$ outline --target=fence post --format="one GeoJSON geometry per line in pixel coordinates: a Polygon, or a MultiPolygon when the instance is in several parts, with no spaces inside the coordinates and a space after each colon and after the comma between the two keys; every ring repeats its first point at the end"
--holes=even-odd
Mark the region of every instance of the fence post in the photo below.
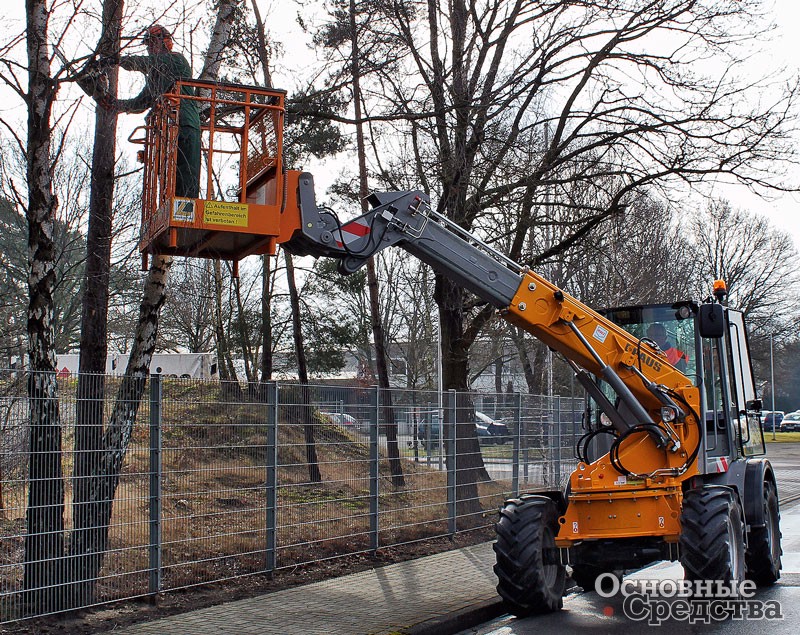
{"type": "Polygon", "coordinates": [[[553,458],[553,445],[554,441],[553,426],[553,394],[543,395],[546,405],[545,441],[544,463],[542,469],[543,481],[545,485],[550,486],[554,463],[553,458]]]}
{"type": "MultiPolygon", "coordinates": [[[[535,399],[527,398],[527,409],[530,414],[530,421],[524,424],[525,427],[524,434],[521,439],[522,449],[521,456],[523,476],[523,483],[527,486],[530,481],[530,451],[531,443],[536,444],[540,437],[539,430],[539,426],[537,425],[536,418],[541,418],[537,409],[535,399]]],[[[521,394],[519,402],[523,402],[521,394]]]]}
{"type": "Polygon", "coordinates": [[[554,417],[556,428],[556,448],[555,465],[554,484],[556,487],[560,486],[561,480],[561,464],[562,442],[562,428],[561,405],[561,399],[559,395],[553,396],[554,402],[554,417]]]}
{"type": "MultiPolygon", "coordinates": [[[[432,437],[432,431],[434,423],[434,418],[430,401],[426,402],[426,415],[428,418],[426,425],[427,434],[425,439],[426,459],[427,466],[430,467],[431,463],[432,437]]],[[[436,420],[440,426],[443,424],[439,419],[440,414],[437,408],[436,420]]],[[[443,429],[443,427],[439,427],[440,433],[443,429]]]]}
{"type": "Polygon", "coordinates": [[[270,574],[275,570],[276,564],[277,529],[277,488],[278,424],[279,390],[277,382],[268,382],[267,389],[266,451],[266,489],[265,493],[266,513],[266,538],[265,571],[270,574]]]}
{"type": "Polygon", "coordinates": [[[373,394],[372,424],[370,428],[369,457],[369,472],[370,494],[369,514],[370,522],[370,542],[373,553],[379,549],[379,434],[380,422],[381,390],[380,386],[375,386],[373,394]]]}
{"type": "Polygon", "coordinates": [[[162,537],[161,516],[162,446],[161,424],[162,418],[162,377],[157,374],[150,374],[150,410],[149,433],[150,441],[149,466],[149,594],[154,595],[160,591],[162,582],[162,537]]]}
{"type": "Polygon", "coordinates": [[[520,450],[522,438],[522,394],[516,391],[513,398],[514,421],[516,428],[516,434],[513,439],[512,462],[512,493],[513,497],[519,497],[519,492],[520,450]]]}
{"type": "Polygon", "coordinates": [[[457,530],[456,518],[457,510],[457,480],[456,463],[457,457],[456,453],[457,425],[456,391],[452,389],[447,392],[449,401],[448,407],[450,411],[450,425],[447,429],[448,434],[447,453],[447,477],[448,531],[451,536],[454,536],[457,530]]]}

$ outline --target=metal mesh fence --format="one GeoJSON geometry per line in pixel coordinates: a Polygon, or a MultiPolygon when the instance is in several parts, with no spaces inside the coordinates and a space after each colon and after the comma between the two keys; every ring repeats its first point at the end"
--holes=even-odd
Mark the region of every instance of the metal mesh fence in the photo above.
{"type": "Polygon", "coordinates": [[[562,487],[574,463],[573,446],[579,432],[583,398],[500,394],[458,394],[343,386],[260,385],[248,388],[232,383],[153,377],[127,383],[120,377],[93,376],[60,378],[46,377],[4,373],[0,387],[0,622],[10,621],[249,575],[471,531],[488,531],[504,498],[529,489],[562,487]]]}

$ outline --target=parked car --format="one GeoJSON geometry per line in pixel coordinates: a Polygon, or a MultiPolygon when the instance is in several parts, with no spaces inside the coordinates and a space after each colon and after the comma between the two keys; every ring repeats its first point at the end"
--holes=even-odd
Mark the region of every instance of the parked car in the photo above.
{"type": "Polygon", "coordinates": [[[349,428],[354,428],[358,427],[358,423],[355,417],[345,413],[325,412],[320,412],[320,415],[324,416],[334,424],[349,428]]]}
{"type": "MultiPolygon", "coordinates": [[[[501,421],[497,421],[481,412],[475,412],[475,422],[476,434],[480,442],[490,444],[494,443],[501,444],[511,440],[510,432],[506,424],[501,421]]],[[[432,441],[438,441],[441,434],[441,423],[439,420],[438,415],[434,414],[433,416],[419,423],[418,428],[418,439],[425,441],[428,439],[429,433],[432,441]]]]}
{"type": "Polygon", "coordinates": [[[785,415],[784,411],[762,411],[761,416],[762,414],[763,430],[770,432],[780,430],[781,423],[785,415]]]}
{"type": "Polygon", "coordinates": [[[492,434],[487,426],[481,424],[480,422],[476,421],[475,424],[476,433],[479,443],[486,444],[496,444],[496,437],[492,434]]]}
{"type": "Polygon", "coordinates": [[[780,431],[784,432],[791,431],[800,431],[800,411],[796,411],[787,414],[784,416],[780,424],[780,431]]]}
{"type": "Polygon", "coordinates": [[[502,444],[512,440],[510,431],[507,424],[499,420],[495,420],[483,413],[475,411],[476,419],[475,423],[476,427],[476,432],[480,442],[482,437],[486,439],[490,438],[492,443],[502,444]]]}

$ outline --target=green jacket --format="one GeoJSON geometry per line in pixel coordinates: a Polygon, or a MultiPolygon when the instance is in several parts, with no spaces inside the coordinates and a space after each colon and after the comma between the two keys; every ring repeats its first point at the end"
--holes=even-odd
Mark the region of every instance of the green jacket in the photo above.
{"type": "MultiPolygon", "coordinates": [[[[179,53],[170,52],[151,56],[123,56],[119,63],[121,67],[127,70],[140,72],[146,74],[146,83],[140,94],[130,99],[118,100],[118,109],[125,112],[142,112],[151,107],[161,95],[169,91],[177,80],[188,80],[192,79],[191,67],[185,57],[179,53]]],[[[180,115],[180,125],[200,130],[199,110],[197,102],[190,100],[181,100],[180,115]]],[[[194,91],[189,87],[182,87],[182,95],[193,95],[194,91]]]]}

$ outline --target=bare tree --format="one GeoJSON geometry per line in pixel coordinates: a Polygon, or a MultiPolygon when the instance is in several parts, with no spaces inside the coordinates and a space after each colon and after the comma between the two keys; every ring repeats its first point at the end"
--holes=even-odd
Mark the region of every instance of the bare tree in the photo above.
{"type": "Polygon", "coordinates": [[[299,418],[303,423],[307,464],[309,472],[309,481],[313,483],[321,482],[322,478],[317,455],[313,421],[311,415],[309,383],[305,345],[303,334],[300,304],[292,255],[284,250],[284,257],[287,274],[287,283],[289,290],[291,309],[293,339],[300,389],[299,404],[297,404],[297,410],[300,414],[299,418]]]}
{"type": "MultiPolygon", "coordinates": [[[[379,384],[383,391],[384,418],[386,422],[387,442],[387,449],[393,485],[398,488],[405,484],[400,461],[397,439],[397,426],[395,422],[389,378],[389,356],[387,350],[387,343],[381,314],[378,283],[374,258],[370,258],[367,263],[367,284],[370,302],[370,312],[379,384]]],[[[360,35],[357,27],[356,0],[349,0],[349,23],[351,54],[351,83],[356,123],[356,146],[359,180],[359,195],[363,212],[368,211],[367,198],[369,193],[364,136],[364,125],[362,121],[362,96],[360,84],[361,76],[360,35]]]]}
{"type": "MultiPolygon", "coordinates": [[[[438,210],[466,229],[480,228],[486,215],[516,214],[507,255],[534,265],[559,254],[620,213],[630,196],[644,185],[695,182],[722,175],[755,185],[782,187],[769,173],[773,160],[788,156],[786,123],[796,98],[796,85],[781,93],[769,82],[742,81],[732,72],[738,61],[732,51],[744,32],[755,36],[750,4],[701,4],[687,0],[586,3],[546,0],[430,2],[423,6],[401,1],[373,5],[367,25],[373,42],[393,43],[401,60],[386,73],[378,63],[367,88],[374,125],[406,133],[406,153],[392,161],[381,155],[382,144],[375,143],[376,174],[397,189],[412,177],[438,199],[438,210]],[[527,252],[529,229],[540,222],[542,210],[556,206],[573,212],[564,237],[538,253],[527,252]]],[[[492,313],[491,307],[477,305],[454,283],[438,276],[436,292],[442,328],[445,387],[462,391],[468,388],[470,346],[492,313]]],[[[470,422],[459,429],[459,454],[478,447],[470,422]]],[[[458,468],[465,485],[476,479],[462,460],[458,468]]]]}
{"type": "MultiPolygon", "coordinates": [[[[53,290],[53,312],[54,344],[56,352],[68,352],[76,346],[79,338],[80,306],[80,293],[84,278],[85,252],[85,239],[80,230],[81,224],[85,219],[86,204],[84,192],[90,173],[80,158],[80,147],[76,153],[70,148],[63,148],[61,160],[53,165],[53,182],[54,194],[60,202],[53,224],[53,238],[55,249],[55,278],[53,290]]],[[[25,158],[10,148],[2,162],[2,190],[8,198],[0,199],[0,264],[3,275],[0,290],[3,299],[0,303],[0,323],[5,325],[0,340],[8,343],[0,345],[6,360],[19,355],[20,343],[26,336],[28,259],[27,238],[27,197],[21,196],[19,184],[25,182],[25,158]],[[20,163],[20,172],[17,171],[17,159],[20,163]]]]}
{"type": "Polygon", "coordinates": [[[697,262],[690,243],[690,232],[668,203],[645,195],[632,197],[629,205],[620,213],[604,223],[603,230],[590,236],[580,244],[566,251],[559,260],[562,272],[557,282],[578,297],[597,307],[608,307],[647,303],[671,302],[699,297],[697,262]]]}
{"type": "Polygon", "coordinates": [[[751,350],[757,373],[764,377],[769,376],[770,358],[770,346],[781,345],[796,336],[798,324],[792,311],[787,311],[785,307],[796,305],[800,291],[800,281],[794,263],[799,255],[790,235],[772,227],[766,218],[734,207],[727,200],[714,200],[703,210],[696,213],[687,223],[691,229],[693,256],[697,263],[702,292],[708,293],[711,280],[722,279],[727,282],[729,293],[728,303],[746,313],[751,350]]]}
{"type": "Polygon", "coordinates": [[[215,345],[217,352],[220,378],[226,391],[232,396],[238,396],[240,391],[231,351],[227,329],[229,312],[225,310],[223,303],[223,291],[224,281],[221,262],[215,259],[213,263],[214,277],[214,303],[212,309],[214,328],[215,345]]]}
{"type": "MultiPolygon", "coordinates": [[[[271,266],[272,260],[270,255],[266,254],[262,257],[261,278],[261,344],[260,377],[261,382],[266,382],[270,380],[274,369],[273,344],[272,301],[275,280],[271,266]]],[[[272,86],[270,63],[270,52],[267,44],[266,29],[256,1],[251,0],[255,21],[256,49],[265,86],[272,86]]]]}
{"type": "Polygon", "coordinates": [[[728,286],[730,304],[745,312],[753,325],[768,322],[771,315],[781,313],[788,297],[796,297],[800,286],[796,268],[792,263],[797,259],[797,252],[790,235],[772,227],[767,219],[742,209],[733,208],[729,201],[717,199],[710,202],[706,208],[692,216],[690,223],[694,255],[700,269],[700,276],[706,280],[706,291],[712,279],[724,279],[728,286]]]}
{"type": "MultiPolygon", "coordinates": [[[[429,269],[416,260],[406,256],[398,258],[397,266],[391,268],[387,267],[383,287],[392,291],[389,295],[397,305],[393,319],[386,319],[386,325],[395,327],[395,332],[391,336],[393,346],[401,351],[405,362],[407,387],[415,390],[436,388],[437,378],[437,335],[435,321],[433,316],[436,309],[432,299],[432,276],[429,269]]],[[[389,297],[384,302],[389,306],[389,297]]],[[[390,255],[401,255],[400,251],[390,255]]]]}
{"type": "MultiPolygon", "coordinates": [[[[106,369],[109,284],[110,276],[117,120],[116,112],[97,106],[96,110],[87,242],[86,284],[83,293],[79,372],[75,434],[75,463],[73,479],[73,508],[74,528],[69,552],[74,556],[72,571],[75,583],[68,594],[69,606],[84,606],[93,602],[96,579],[105,547],[104,535],[108,528],[102,527],[100,509],[91,498],[93,476],[98,472],[99,449],[102,445],[105,392],[104,374],[106,369]]],[[[119,51],[124,1],[120,0],[104,0],[102,17],[102,32],[97,50],[103,56],[112,57],[119,51]]],[[[116,94],[118,72],[114,66],[107,74],[111,94],[116,94]]]]}
{"type": "Polygon", "coordinates": [[[165,340],[172,343],[175,348],[184,348],[192,352],[205,352],[211,350],[214,339],[213,318],[213,278],[211,262],[207,260],[193,261],[185,260],[177,272],[174,264],[169,284],[170,290],[167,296],[165,318],[162,322],[162,350],[165,346],[165,340]],[[176,297],[174,289],[183,290],[176,297]],[[192,298],[192,302],[186,302],[186,297],[192,298]]]}

